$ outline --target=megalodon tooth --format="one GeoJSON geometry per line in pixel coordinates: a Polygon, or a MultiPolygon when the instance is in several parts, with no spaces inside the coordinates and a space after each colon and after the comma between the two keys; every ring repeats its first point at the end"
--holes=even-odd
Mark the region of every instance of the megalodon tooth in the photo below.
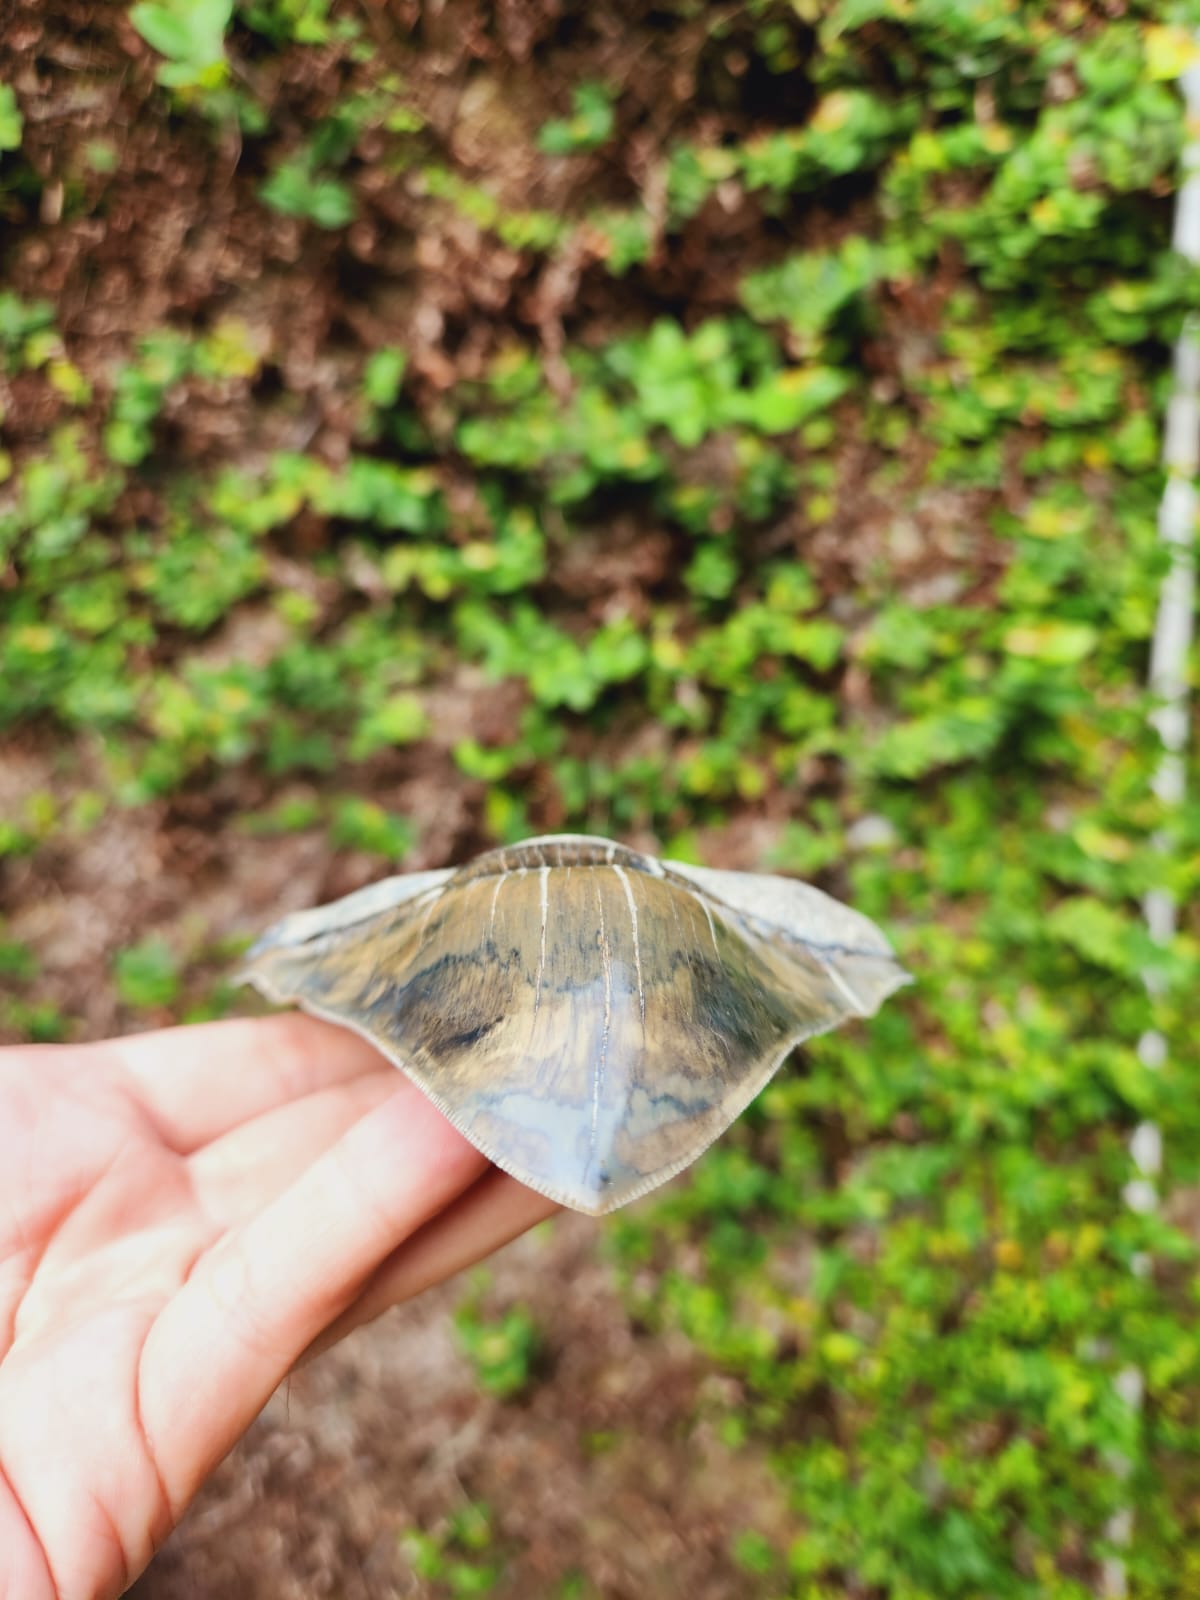
{"type": "Polygon", "coordinates": [[[661,860],[602,838],[559,834],[491,851],[458,868],[393,876],[330,904],[283,918],[250,949],[243,975],[274,1003],[292,1003],[362,1034],[420,1087],[462,1134],[501,1169],[565,1206],[595,1215],[611,1211],[661,1184],[693,1162],[762,1089],[796,1045],[853,1017],[870,1015],[909,978],[875,923],[809,885],[783,876],[724,871],[661,860]]]}

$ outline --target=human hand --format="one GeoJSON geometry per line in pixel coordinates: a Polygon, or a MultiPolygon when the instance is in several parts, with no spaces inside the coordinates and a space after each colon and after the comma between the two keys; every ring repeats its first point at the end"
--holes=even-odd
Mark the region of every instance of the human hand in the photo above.
{"type": "Polygon", "coordinates": [[[96,1045],[0,1049],[0,1600],[98,1600],[119,1594],[141,1572],[202,1484],[297,1361],[386,1309],[481,1258],[556,1209],[494,1168],[374,1049],[347,1031],[295,1013],[167,1030],[96,1045]]]}

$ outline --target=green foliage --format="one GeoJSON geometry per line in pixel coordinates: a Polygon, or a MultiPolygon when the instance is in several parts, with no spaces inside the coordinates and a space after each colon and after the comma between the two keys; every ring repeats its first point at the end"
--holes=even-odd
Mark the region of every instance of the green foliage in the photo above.
{"type": "Polygon", "coordinates": [[[9,372],[38,365],[38,336],[49,334],[54,322],[54,309],[50,301],[25,302],[11,292],[2,292],[0,296],[0,347],[4,352],[9,372]]]}
{"type": "Polygon", "coordinates": [[[799,352],[817,349],[830,324],[850,307],[861,307],[867,290],[878,280],[889,275],[882,252],[868,240],[854,234],[836,251],[805,253],[787,257],[779,264],[743,278],[740,298],[748,311],[757,321],[786,323],[793,347],[799,352]]]}
{"type": "Polygon", "coordinates": [[[739,1566],[748,1573],[757,1576],[768,1577],[774,1574],[778,1565],[778,1557],[770,1542],[761,1534],[751,1531],[746,1531],[737,1536],[734,1546],[734,1555],[739,1566]]]}
{"type": "Polygon", "coordinates": [[[237,0],[237,13],[247,26],[264,35],[277,45],[292,41],[304,45],[323,45],[335,38],[354,40],[357,36],[357,29],[349,19],[334,20],[330,15],[331,0],[237,0]]]}
{"type": "Polygon", "coordinates": [[[180,984],[177,958],[168,944],[160,938],[149,938],[119,952],[115,962],[114,973],[118,994],[124,1003],[137,1009],[157,1009],[170,1005],[179,993],[180,984]]]}
{"type": "Polygon", "coordinates": [[[747,141],[740,154],[740,174],[748,190],[763,189],[782,195],[824,179],[872,167],[884,156],[888,146],[911,120],[912,108],[905,105],[893,106],[872,92],[854,89],[837,89],[824,96],[802,128],[764,135],[747,141]]]}
{"type": "Polygon", "coordinates": [[[214,89],[219,86],[226,77],[225,35],[233,13],[233,0],[149,0],[140,0],[129,10],[130,21],[150,46],[166,59],[158,71],[159,81],[168,87],[181,91],[214,89]]]}
{"type": "Polygon", "coordinates": [[[403,379],[407,359],[403,351],[385,348],[372,353],[365,366],[363,378],[363,394],[371,406],[387,409],[395,405],[403,379]]]}
{"type": "Polygon", "coordinates": [[[538,136],[538,148],[548,155],[565,155],[593,151],[607,143],[613,132],[615,122],[611,92],[602,82],[580,84],[572,93],[573,114],[569,119],[547,122],[538,136]]]}
{"type": "Polygon", "coordinates": [[[142,340],[137,359],[121,369],[116,376],[109,421],[104,432],[105,447],[111,460],[121,466],[136,466],[148,455],[152,446],[152,428],[169,390],[189,375],[194,359],[192,349],[184,337],[170,330],[163,330],[142,340]]]}
{"type": "MultiPolygon", "coordinates": [[[[345,228],[357,214],[357,203],[351,186],[341,174],[345,171],[364,132],[380,128],[394,135],[412,134],[421,128],[423,120],[406,105],[394,80],[386,77],[376,89],[345,98],[331,113],[319,121],[304,142],[278,162],[259,190],[260,196],[272,210],[304,219],[327,231],[345,228]]],[[[309,14],[305,32],[322,32],[314,12],[309,14]]],[[[353,25],[335,30],[345,39],[353,40],[357,35],[353,25]]]]}
{"type": "Polygon", "coordinates": [[[20,942],[0,939],[0,979],[10,982],[26,982],[37,973],[37,961],[32,951],[25,945],[20,942]]]}
{"type": "Polygon", "coordinates": [[[409,853],[415,842],[415,829],[408,819],[390,814],[374,802],[347,796],[336,804],[330,832],[331,841],[336,847],[360,850],[381,856],[390,861],[399,862],[409,853]]]}
{"type": "Polygon", "coordinates": [[[355,213],[355,203],[350,189],[339,179],[319,174],[310,151],[304,151],[282,162],[260,189],[261,196],[273,209],[314,222],[317,226],[328,229],[342,228],[352,221],[355,213]]]}
{"type": "Polygon", "coordinates": [[[499,1316],[489,1316],[483,1308],[483,1291],[487,1280],[480,1276],[472,1293],[457,1308],[454,1321],[459,1344],[470,1361],[478,1382],[483,1389],[501,1399],[513,1399],[530,1384],[540,1347],[539,1331],[530,1313],[523,1306],[512,1307],[499,1316]]]}
{"type": "Polygon", "coordinates": [[[421,180],[426,193],[432,198],[446,202],[480,229],[494,232],[502,242],[517,250],[548,250],[566,240],[571,230],[552,212],[536,210],[514,210],[504,207],[485,188],[462,179],[457,173],[429,164],[422,169],[421,180]]]}
{"type": "Polygon", "coordinates": [[[0,152],[19,150],[21,145],[23,130],[23,118],[13,89],[8,84],[0,84],[0,152]]]}
{"type": "Polygon", "coordinates": [[[431,1533],[412,1528],[402,1536],[402,1547],[417,1577],[436,1587],[430,1592],[451,1597],[484,1595],[493,1592],[503,1577],[503,1566],[494,1548],[491,1508],[481,1502],[467,1502],[453,1512],[442,1527],[431,1533]]]}

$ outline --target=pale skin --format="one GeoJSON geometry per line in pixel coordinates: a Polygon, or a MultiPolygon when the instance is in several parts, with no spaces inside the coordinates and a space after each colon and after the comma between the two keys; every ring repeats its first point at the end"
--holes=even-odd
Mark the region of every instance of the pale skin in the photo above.
{"type": "Polygon", "coordinates": [[[211,1472],[295,1365],[375,1316],[480,1259],[552,1212],[554,1205],[495,1169],[376,1051],[341,1028],[294,1014],[173,1029],[94,1045],[0,1049],[0,1600],[103,1600],[120,1594],[144,1568],[211,1472]]]}

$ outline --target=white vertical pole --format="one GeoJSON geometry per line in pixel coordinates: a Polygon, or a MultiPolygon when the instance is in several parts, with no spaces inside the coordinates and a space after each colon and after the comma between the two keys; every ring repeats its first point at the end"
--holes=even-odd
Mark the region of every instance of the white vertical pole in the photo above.
{"type": "MultiPolygon", "coordinates": [[[[1170,552],[1170,564],[1161,584],[1149,673],[1149,685],[1158,704],[1151,717],[1163,745],[1153,784],[1154,791],[1167,810],[1180,806],[1185,797],[1186,770],[1185,755],[1189,719],[1188,662],[1193,630],[1195,578],[1195,531],[1200,504],[1196,481],[1200,466],[1200,317],[1188,316],[1174,350],[1174,386],[1167,413],[1163,454],[1166,480],[1158,518],[1159,536],[1170,552]]],[[[1193,67],[1181,76],[1188,137],[1183,156],[1183,178],[1177,195],[1173,237],[1174,249],[1192,263],[1200,263],[1200,68],[1193,67]]],[[[1157,1123],[1145,1120],[1136,1127],[1129,1146],[1137,1175],[1126,1185],[1125,1198],[1131,1209],[1144,1214],[1157,1209],[1162,1168],[1162,1132],[1157,1123]]],[[[1142,908],[1149,933],[1156,944],[1167,946],[1177,930],[1177,908],[1171,891],[1157,887],[1146,894],[1142,908]]],[[[1117,1554],[1103,1563],[1101,1593],[1109,1600],[1122,1600],[1128,1593],[1126,1562],[1117,1554]]],[[[1136,1413],[1142,1409],[1145,1379],[1139,1368],[1128,1367],[1117,1376],[1117,1391],[1136,1413]]],[[[1167,1041],[1157,1029],[1139,1039],[1138,1054],[1146,1069],[1157,1071],[1166,1059],[1167,1041]]],[[[1132,1540],[1134,1508],[1127,1503],[1111,1520],[1108,1531],[1113,1543],[1126,1547],[1132,1540]]],[[[1142,976],[1152,997],[1163,990],[1162,974],[1152,966],[1142,976]]],[[[1138,1274],[1148,1274],[1150,1263],[1142,1258],[1133,1263],[1138,1274]]],[[[1128,1461],[1116,1465],[1127,1476],[1128,1461]]],[[[1167,839],[1159,838],[1159,848],[1167,849],[1167,839]]]]}

